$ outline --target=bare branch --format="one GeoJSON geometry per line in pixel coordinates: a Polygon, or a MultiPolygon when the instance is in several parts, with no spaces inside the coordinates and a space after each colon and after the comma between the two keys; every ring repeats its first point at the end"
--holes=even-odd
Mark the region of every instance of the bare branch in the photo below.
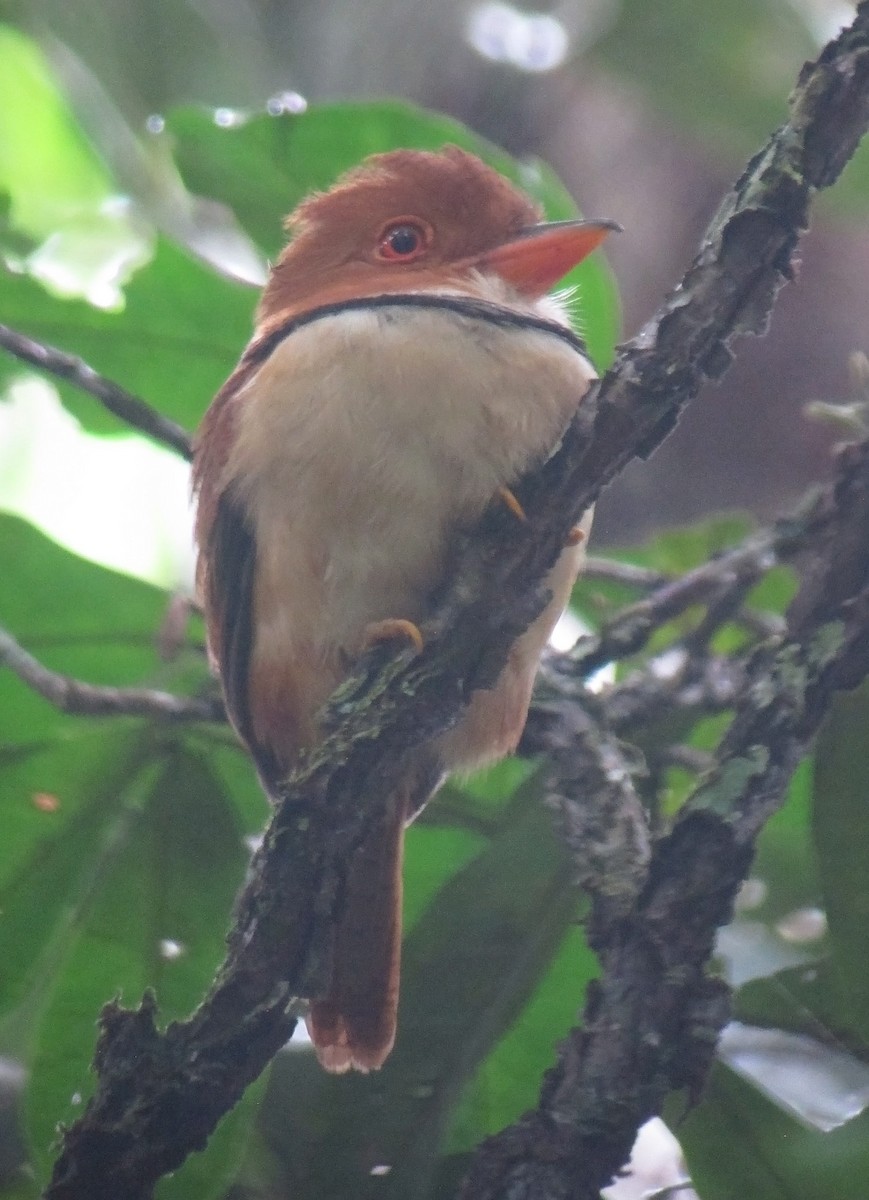
{"type": "Polygon", "coordinates": [[[6,631],[0,627],[0,664],[8,667],[26,684],[50,703],[62,711],[77,715],[107,716],[128,715],[143,716],[172,721],[225,721],[225,716],[222,702],[216,694],[213,698],[184,697],[154,689],[95,686],[49,670],[31,655],[6,631]]]}
{"type": "Polygon", "coordinates": [[[656,588],[650,595],[619,611],[596,635],[582,638],[572,653],[577,672],[588,676],[609,662],[623,659],[641,650],[654,632],[667,622],[681,615],[691,606],[705,603],[712,597],[737,591],[741,594],[756,582],[775,564],[777,544],[776,530],[763,530],[747,539],[745,543],[656,588]]]}
{"type": "Polygon", "coordinates": [[[128,392],[118,384],[100,375],[81,359],[46,344],[41,343],[0,323],[0,346],[13,356],[47,373],[72,384],[95,398],[110,412],[132,427],[178,453],[188,461],[192,458],[191,436],[179,425],[160,414],[140,398],[128,392]]]}
{"type": "Polygon", "coordinates": [[[777,619],[744,609],[743,602],[750,589],[777,563],[790,562],[802,555],[822,531],[830,516],[824,493],[812,491],[795,512],[750,535],[739,545],[654,588],[648,596],[622,609],[595,635],[581,638],[570,655],[577,674],[587,677],[609,662],[620,661],[644,648],[652,635],[666,623],[682,615],[693,606],[712,602],[710,611],[688,642],[702,641],[728,620],[734,619],[765,637],[783,633],[777,619]]]}
{"type": "Polygon", "coordinates": [[[622,738],[637,739],[644,731],[647,737],[676,714],[693,724],[699,717],[718,714],[735,708],[746,687],[746,665],[741,659],[717,655],[707,655],[695,661],[684,657],[681,669],[672,675],[659,673],[653,661],[646,670],[634,672],[621,683],[607,690],[604,700],[607,721],[622,738]]]}
{"type": "Polygon", "coordinates": [[[653,590],[664,586],[670,581],[671,577],[661,572],[613,558],[588,555],[583,567],[583,576],[589,580],[598,580],[615,583],[640,590],[653,590]]]}

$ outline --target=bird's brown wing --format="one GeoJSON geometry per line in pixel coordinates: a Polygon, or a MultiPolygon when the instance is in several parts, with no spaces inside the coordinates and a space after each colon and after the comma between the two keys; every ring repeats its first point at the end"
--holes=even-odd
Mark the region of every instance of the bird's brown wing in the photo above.
{"type": "Polygon", "coordinates": [[[228,714],[236,730],[248,747],[267,790],[271,792],[283,773],[281,765],[272,749],[256,736],[250,702],[250,674],[254,635],[254,587],[257,551],[255,538],[243,508],[225,491],[219,498],[209,532],[207,551],[207,567],[202,582],[210,648],[219,670],[228,714]]]}
{"type": "Polygon", "coordinates": [[[237,732],[249,749],[268,793],[284,773],[273,750],[256,736],[250,697],[250,673],[255,634],[255,580],[257,549],[255,533],[241,503],[224,484],[225,469],[236,434],[236,420],[246,384],[254,377],[266,351],[255,339],[210,405],[195,440],[193,464],[193,487],[197,502],[195,533],[198,547],[197,585],[207,624],[209,651],[222,683],[227,712],[237,732]]]}

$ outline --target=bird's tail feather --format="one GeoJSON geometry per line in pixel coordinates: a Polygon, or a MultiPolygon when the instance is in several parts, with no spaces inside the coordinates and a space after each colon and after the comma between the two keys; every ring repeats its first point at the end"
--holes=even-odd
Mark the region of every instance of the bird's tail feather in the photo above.
{"type": "Polygon", "coordinates": [[[320,1063],[326,1070],[340,1074],[352,1068],[365,1072],[382,1066],[395,1040],[400,972],[402,876],[405,806],[399,804],[380,836],[360,847],[346,880],[344,909],[336,931],[332,978],[328,996],[311,1002],[307,1025],[320,1063]]]}

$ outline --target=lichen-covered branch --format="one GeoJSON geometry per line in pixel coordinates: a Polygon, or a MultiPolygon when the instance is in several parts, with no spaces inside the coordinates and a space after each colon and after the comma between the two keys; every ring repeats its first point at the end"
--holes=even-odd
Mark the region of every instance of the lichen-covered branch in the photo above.
{"type": "MultiPolygon", "coordinates": [[[[601,958],[602,976],[589,992],[582,1024],[569,1035],[545,1080],[538,1108],[481,1146],[461,1192],[461,1200],[595,1200],[628,1157],[638,1126],[659,1112],[670,1090],[699,1089],[728,1013],[726,988],[707,974],[717,928],[729,919],[736,893],[749,868],[755,839],[766,818],[782,803],[793,770],[806,751],[835,690],[856,686],[869,672],[869,441],[843,450],[836,483],[825,496],[825,535],[813,546],[813,570],[790,608],[786,636],[755,652],[737,715],[717,752],[715,764],[685,804],[673,830],[653,851],[647,880],[631,911],[614,920],[610,898],[602,891],[596,896],[588,930],[601,958]]],[[[597,769],[596,753],[585,753],[590,773],[597,769]]]]}
{"type": "MultiPolygon", "coordinates": [[[[704,381],[723,373],[733,335],[762,330],[778,288],[789,278],[791,259],[815,189],[830,185],[859,142],[869,119],[869,5],[863,3],[852,27],[804,71],[792,101],[791,119],[752,162],[715,217],[695,263],[653,321],[624,350],[600,387],[597,402],[584,403],[559,452],[519,490],[528,519],[519,532],[495,514],[461,546],[420,655],[391,658],[383,649],[367,658],[328,705],[328,735],[290,777],[238,905],[227,957],[211,992],[194,1016],[158,1033],[150,1000],[132,1014],[112,1005],[104,1012],[95,1064],[99,1085],[81,1118],[67,1131],[47,1196],[52,1200],[145,1200],[160,1175],[180,1165],[283,1043],[292,1025],[292,997],[311,993],[322,980],[344,879],[358,849],[381,834],[391,794],[423,767],[424,744],[456,720],[473,690],[494,681],[515,638],[541,609],[540,582],[559,554],[578,515],[633,456],[651,452],[704,381]]],[[[589,1197],[626,1158],[638,1119],[656,1109],[667,1086],[699,1080],[722,1017],[721,992],[703,976],[714,930],[728,915],[733,883],[744,871],[750,848],[717,813],[691,811],[656,853],[636,907],[637,921],[593,924],[606,972],[591,998],[587,1030],[571,1039],[527,1124],[484,1147],[464,1194],[479,1200],[494,1197],[589,1197]],[[635,1010],[622,1038],[613,1039],[601,1017],[614,997],[627,990],[635,1010]],[[590,1145],[575,1117],[586,1099],[607,1116],[590,1145]],[[548,1188],[547,1166],[526,1136],[529,1128],[552,1153],[557,1188],[548,1188]],[[614,1111],[607,1099],[629,1067],[636,1084],[614,1111]]],[[[810,700],[818,713],[837,677],[834,654],[810,700]]],[[[840,646],[860,628],[856,607],[847,633],[839,630],[840,646]]],[[[816,627],[793,629],[791,647],[816,627]]]]}

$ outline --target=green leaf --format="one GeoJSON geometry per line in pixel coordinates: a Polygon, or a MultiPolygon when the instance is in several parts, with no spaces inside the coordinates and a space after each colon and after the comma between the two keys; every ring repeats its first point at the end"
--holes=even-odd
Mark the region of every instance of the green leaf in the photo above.
{"type": "Polygon", "coordinates": [[[789,786],[786,801],[767,822],[758,840],[758,847],[751,875],[767,884],[768,898],[764,906],[757,911],[770,921],[776,921],[797,909],[817,906],[820,901],[820,887],[811,836],[812,774],[810,761],[804,760],[795,771],[789,786]]]}
{"type": "MultiPolygon", "coordinates": [[[[80,301],[51,298],[34,280],[0,269],[0,304],[5,322],[15,329],[84,358],[94,369],[141,397],[158,410],[192,431],[221,383],[230,372],[250,334],[256,294],[252,289],[218,274],[166,240],[159,242],[153,261],[136,275],[126,291],[126,307],[120,312],[106,312],[80,301]]],[[[91,398],[64,383],[60,390],[65,402],[86,427],[99,432],[117,432],[128,428],[91,398]]]]}
{"type": "Polygon", "coordinates": [[[406,945],[402,1014],[398,1048],[423,1076],[474,1049],[473,1058],[499,1040],[533,992],[575,915],[577,898],[569,884],[570,864],[551,827],[551,816],[539,802],[539,782],[535,778],[519,790],[485,847],[444,886],[416,923],[406,945]]]}
{"type": "Polygon", "coordinates": [[[752,980],[741,987],[735,995],[734,1017],[749,1024],[806,1034],[830,1045],[869,1059],[869,1049],[859,1029],[853,1024],[847,996],[843,990],[834,964],[829,957],[814,962],[788,968],[766,978],[752,980]]]}
{"type": "Polygon", "coordinates": [[[749,594],[746,601],[750,606],[783,616],[798,590],[798,578],[790,566],[780,565],[767,572],[749,594]]]}
{"type": "Polygon", "coordinates": [[[641,0],[625,0],[619,19],[594,51],[610,68],[631,80],[632,86],[649,93],[657,107],[680,125],[715,141],[719,149],[743,157],[786,118],[785,98],[792,83],[795,69],[818,48],[797,10],[785,3],[732,0],[726,5],[690,0],[669,0],[668,4],[649,6],[641,0]]]}
{"type": "Polygon", "coordinates": [[[751,532],[753,521],[744,514],[734,512],[715,516],[689,526],[672,528],[656,535],[639,547],[633,547],[623,553],[626,559],[654,570],[667,573],[680,574],[699,566],[710,558],[738,544],[751,532]]]}
{"type": "MultiPolygon", "coordinates": [[[[89,861],[97,852],[100,832],[115,806],[115,795],[139,760],[134,722],[71,717],[61,713],[6,670],[0,673],[0,710],[4,715],[0,745],[0,801],[4,832],[0,874],[0,950],[6,967],[0,975],[0,1011],[20,1002],[43,970],[42,955],[51,955],[65,922],[86,888],[89,861]]],[[[97,683],[124,684],[140,682],[154,671],[157,658],[152,642],[160,620],[163,600],[159,592],[90,565],[63,551],[21,521],[0,516],[0,556],[16,570],[0,573],[0,622],[48,667],[97,683]]]]}
{"type": "Polygon", "coordinates": [[[576,1022],[582,995],[590,980],[598,974],[598,962],[578,929],[571,928],[525,1009],[490,1054],[465,1090],[453,1113],[445,1153],[454,1154],[473,1148],[480,1140],[518,1119],[521,1114],[536,1103],[542,1073],[553,1064],[556,1046],[576,1022]]]}
{"type": "Polygon", "coordinates": [[[869,1113],[828,1134],[806,1128],[781,1111],[754,1088],[724,1067],[716,1064],[705,1087],[702,1101],[678,1127],[678,1134],[696,1190],[706,1200],[733,1200],[736,1196],[758,1200],[865,1200],[866,1180],[869,1176],[869,1113]]]}
{"type": "MultiPolygon", "coordinates": [[[[0,572],[0,622],[52,668],[82,675],[96,683],[134,683],[158,668],[155,640],[165,610],[166,598],[162,591],[91,564],[63,550],[22,520],[0,514],[0,558],[15,569],[0,572]]],[[[5,671],[0,676],[0,686],[16,699],[3,709],[2,744],[7,745],[22,738],[30,742],[65,719],[5,671]]],[[[207,677],[203,662],[202,678],[207,677]]]]}
{"type": "Polygon", "coordinates": [[[11,761],[7,753],[0,772],[5,799],[3,805],[4,842],[0,896],[3,918],[0,924],[0,957],[4,965],[0,980],[0,1014],[43,996],[47,982],[61,968],[71,927],[87,904],[104,854],[111,843],[119,813],[119,797],[141,766],[141,750],[133,733],[114,722],[111,728],[74,730],[64,746],[36,749],[11,761]]]}
{"type": "Polygon", "coordinates": [[[202,997],[204,986],[223,957],[225,929],[234,896],[242,880],[247,859],[240,826],[207,765],[168,740],[144,771],[130,777],[90,864],[92,875],[88,897],[64,940],[65,961],[51,984],[38,1032],[28,1096],[28,1131],[38,1167],[47,1172],[57,1121],[70,1122],[93,1084],[88,1072],[95,1016],[107,1000],[120,996],[127,1005],[137,1004],[146,986],[155,988],[162,1021],[187,1016],[202,997]]]}
{"type": "Polygon", "coordinates": [[[102,307],[118,307],[122,301],[121,287],[133,271],[150,257],[152,231],[124,198],[117,196],[113,180],[83,132],[73,112],[52,77],[49,66],[37,44],[8,27],[0,26],[0,189],[9,199],[0,223],[2,246],[10,261],[20,265],[52,291],[62,295],[83,295],[102,307]]]}
{"type": "Polygon", "coordinates": [[[772,976],[799,963],[813,963],[828,952],[823,927],[813,916],[819,907],[820,889],[815,865],[810,831],[811,777],[810,763],[804,762],[795,770],[785,804],[770,818],[759,836],[749,887],[743,892],[734,920],[720,934],[718,953],[728,964],[727,978],[737,984],[750,979],[772,976]]]}
{"type": "Polygon", "coordinates": [[[207,730],[192,729],[187,733],[186,744],[207,760],[218,781],[220,789],[230,797],[240,820],[250,836],[254,836],[263,829],[270,815],[269,805],[247,752],[229,727],[214,727],[207,730]]]}
{"type": "MultiPolygon", "coordinates": [[[[222,955],[230,911],[249,855],[242,838],[262,823],[265,806],[251,767],[223,730],[163,729],[144,720],[77,717],[59,712],[7,671],[0,672],[0,709],[4,714],[0,755],[0,801],[4,833],[0,872],[0,1011],[0,1047],[28,1064],[27,1130],[39,1171],[46,1174],[57,1121],[74,1119],[92,1083],[89,1070],[99,1009],[115,994],[135,1004],[146,986],[156,987],[162,1020],[185,1015],[199,1002],[222,955]]],[[[93,682],[201,687],[208,676],[202,653],[184,652],[176,664],[160,664],[152,644],[166,604],[161,592],[91,565],[60,549],[21,521],[0,517],[0,553],[16,570],[0,574],[0,621],[49,666],[93,682]]],[[[203,1157],[195,1160],[185,1195],[208,1196],[231,1177],[256,1107],[255,1097],[247,1101],[203,1157]]]]}
{"type": "Polygon", "coordinates": [[[4,1200],[39,1200],[41,1189],[35,1179],[31,1177],[24,1176],[23,1172],[18,1172],[12,1180],[8,1181],[4,1179],[0,1185],[0,1197],[4,1200]]]}
{"type": "MultiPolygon", "coordinates": [[[[863,1196],[869,1163],[869,1113],[847,1120],[859,1102],[853,1081],[869,1054],[864,1034],[854,1020],[854,1009],[835,964],[821,959],[744,983],[735,996],[734,1015],[741,1021],[767,1029],[808,1036],[834,1056],[857,1055],[851,1072],[831,1061],[828,1082],[812,1084],[799,1070],[799,1048],[792,1048],[794,1075],[776,1079],[777,1104],[760,1094],[753,1083],[740,1079],[723,1067],[716,1068],[702,1102],[679,1131],[698,1192],[707,1200],[742,1195],[807,1200],[829,1196],[853,1200],[863,1196]],[[809,1121],[816,1109],[828,1118],[847,1122],[827,1133],[807,1126],[779,1107],[785,1102],[809,1121]]],[[[817,903],[818,883],[813,867],[809,837],[810,769],[803,763],[793,782],[788,803],[769,823],[763,832],[754,874],[769,886],[767,901],[750,915],[772,921],[795,906],[817,903]]],[[[815,941],[805,949],[815,955],[824,943],[815,941]]],[[[760,1074],[758,1085],[772,1086],[772,1081],[760,1074]]],[[[789,1049],[782,1045],[777,1055],[785,1056],[789,1049]]]]}
{"type": "Polygon", "coordinates": [[[80,212],[95,209],[112,190],[108,172],[82,134],[62,96],[40,51],[32,41],[8,26],[0,25],[0,190],[7,192],[11,200],[9,220],[14,227],[38,237],[46,236],[80,212]]]}
{"type": "Polygon", "coordinates": [[[869,1042],[869,901],[866,852],[869,845],[869,790],[867,786],[867,732],[869,728],[869,684],[864,683],[858,691],[837,696],[819,735],[815,757],[813,827],[820,879],[833,951],[833,964],[854,1025],[869,1042]]]}
{"type": "Polygon", "coordinates": [[[268,1084],[269,1070],[249,1085],[233,1109],[225,1116],[209,1139],[205,1150],[191,1155],[179,1170],[159,1181],[155,1193],[157,1200],[210,1200],[225,1196],[229,1186],[237,1177],[247,1148],[253,1137],[256,1118],[268,1084]]]}
{"type": "Polygon", "coordinates": [[[418,822],[407,832],[405,849],[403,923],[404,935],[408,935],[439,892],[453,876],[468,864],[486,845],[481,836],[465,829],[453,827],[435,827],[418,822]]]}

